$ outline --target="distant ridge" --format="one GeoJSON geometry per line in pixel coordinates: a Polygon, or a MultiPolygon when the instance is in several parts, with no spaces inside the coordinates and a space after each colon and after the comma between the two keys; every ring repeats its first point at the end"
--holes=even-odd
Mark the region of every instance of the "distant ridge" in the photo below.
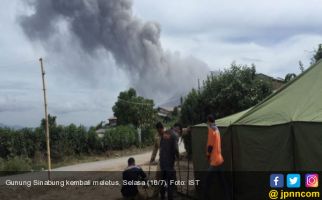
{"type": "Polygon", "coordinates": [[[20,129],[25,128],[25,127],[17,125],[11,125],[11,126],[1,123],[0,124],[0,128],[8,128],[16,130],[20,129]]]}
{"type": "Polygon", "coordinates": [[[183,94],[179,95],[180,94],[176,95],[170,98],[166,101],[158,105],[160,106],[157,107],[169,108],[173,108],[180,105],[181,104],[180,100],[182,96],[183,99],[187,94],[183,94]]]}

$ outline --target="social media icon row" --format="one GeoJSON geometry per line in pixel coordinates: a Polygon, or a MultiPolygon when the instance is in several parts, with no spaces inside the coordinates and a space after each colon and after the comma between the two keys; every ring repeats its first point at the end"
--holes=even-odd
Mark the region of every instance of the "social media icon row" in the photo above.
{"type": "MultiPolygon", "coordinates": [[[[299,174],[287,174],[286,179],[286,186],[289,188],[300,188],[301,186],[301,175],[299,174]]],[[[282,174],[271,174],[270,177],[270,187],[273,188],[283,188],[285,184],[284,183],[284,175],[282,174]]],[[[318,174],[305,174],[305,187],[310,188],[317,188],[319,185],[319,178],[318,174]]]]}

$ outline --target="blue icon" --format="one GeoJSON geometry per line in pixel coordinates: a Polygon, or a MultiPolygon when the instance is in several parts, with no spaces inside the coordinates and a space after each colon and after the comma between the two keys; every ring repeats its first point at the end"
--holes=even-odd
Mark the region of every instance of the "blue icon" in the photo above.
{"type": "Polygon", "coordinates": [[[284,175],[282,174],[271,174],[270,177],[270,187],[273,188],[283,188],[284,186],[284,175]]]}
{"type": "Polygon", "coordinates": [[[288,174],[287,177],[287,187],[290,188],[300,188],[301,184],[301,179],[300,174],[288,174]]]}

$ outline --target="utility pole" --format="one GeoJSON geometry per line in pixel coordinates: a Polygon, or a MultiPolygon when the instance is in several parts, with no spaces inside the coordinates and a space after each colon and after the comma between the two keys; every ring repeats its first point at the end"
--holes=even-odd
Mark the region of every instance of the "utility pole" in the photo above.
{"type": "Polygon", "coordinates": [[[48,121],[47,104],[46,90],[45,79],[45,74],[43,65],[43,61],[42,58],[39,59],[40,63],[42,76],[43,92],[44,98],[45,116],[45,126],[46,136],[47,154],[48,174],[48,178],[50,181],[51,165],[50,146],[49,135],[49,125],[48,121]]]}

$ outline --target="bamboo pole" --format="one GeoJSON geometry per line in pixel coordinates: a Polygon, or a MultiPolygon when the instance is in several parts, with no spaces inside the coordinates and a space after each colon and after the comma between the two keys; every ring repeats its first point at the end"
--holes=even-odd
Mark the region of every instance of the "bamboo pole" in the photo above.
{"type": "Polygon", "coordinates": [[[51,169],[51,162],[50,147],[49,130],[48,114],[47,109],[47,104],[46,89],[45,78],[45,74],[43,64],[43,59],[41,58],[39,59],[40,63],[42,76],[43,92],[44,98],[45,118],[45,124],[46,138],[47,152],[47,156],[48,174],[48,178],[50,181],[51,169]]]}

